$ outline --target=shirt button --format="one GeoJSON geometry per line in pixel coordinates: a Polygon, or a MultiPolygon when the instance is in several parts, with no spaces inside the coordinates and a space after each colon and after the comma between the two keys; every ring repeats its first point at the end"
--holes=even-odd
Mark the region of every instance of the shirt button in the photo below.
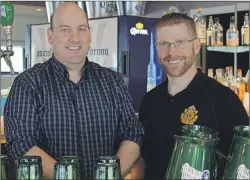
{"type": "Polygon", "coordinates": [[[171,99],[171,102],[174,102],[174,99],[171,99]]]}

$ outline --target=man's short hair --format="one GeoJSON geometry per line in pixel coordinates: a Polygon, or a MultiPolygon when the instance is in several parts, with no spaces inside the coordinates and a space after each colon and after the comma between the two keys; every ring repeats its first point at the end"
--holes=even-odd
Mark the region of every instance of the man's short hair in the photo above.
{"type": "Polygon", "coordinates": [[[182,13],[170,13],[168,14],[164,14],[166,15],[162,16],[158,23],[157,23],[155,27],[155,31],[157,34],[157,30],[162,27],[167,26],[178,25],[184,23],[190,30],[194,37],[196,37],[197,36],[196,31],[195,22],[194,24],[194,19],[190,17],[186,14],[182,13]]]}
{"type": "MultiPolygon", "coordinates": [[[[50,18],[50,29],[53,30],[53,20],[54,14],[53,12],[50,18]]],[[[88,16],[87,18],[87,22],[89,29],[90,27],[89,28],[88,16]]]]}

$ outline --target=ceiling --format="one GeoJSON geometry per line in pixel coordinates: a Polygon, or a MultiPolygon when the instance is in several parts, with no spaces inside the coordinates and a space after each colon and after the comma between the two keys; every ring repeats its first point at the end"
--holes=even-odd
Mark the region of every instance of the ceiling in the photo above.
{"type": "Polygon", "coordinates": [[[13,4],[20,5],[33,6],[46,7],[45,5],[45,1],[12,1],[11,3],[13,4]]]}

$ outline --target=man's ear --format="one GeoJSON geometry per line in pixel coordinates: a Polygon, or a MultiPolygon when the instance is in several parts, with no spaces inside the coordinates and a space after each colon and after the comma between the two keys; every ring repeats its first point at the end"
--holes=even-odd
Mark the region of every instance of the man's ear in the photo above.
{"type": "Polygon", "coordinates": [[[196,55],[200,52],[201,44],[200,39],[197,37],[198,38],[194,40],[194,51],[196,55]]]}
{"type": "Polygon", "coordinates": [[[53,32],[51,28],[48,28],[47,33],[48,40],[49,44],[52,44],[52,36],[53,32]]]}

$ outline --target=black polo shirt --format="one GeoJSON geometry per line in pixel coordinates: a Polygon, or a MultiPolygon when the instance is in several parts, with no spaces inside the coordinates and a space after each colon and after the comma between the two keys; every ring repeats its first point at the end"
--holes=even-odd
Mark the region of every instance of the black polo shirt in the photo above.
{"type": "Polygon", "coordinates": [[[155,179],[159,180],[164,179],[172,152],[174,145],[174,141],[173,136],[181,131],[181,126],[189,123],[192,124],[203,125],[208,127],[215,128],[219,131],[220,141],[217,147],[222,152],[228,156],[233,136],[233,128],[238,125],[249,125],[249,118],[241,102],[236,94],[230,89],[222,85],[215,80],[198,71],[188,87],[174,96],[168,95],[168,82],[167,80],[146,94],[143,98],[138,116],[145,126],[145,138],[142,150],[142,155],[146,163],[146,168],[145,173],[146,179],[155,179]]]}

